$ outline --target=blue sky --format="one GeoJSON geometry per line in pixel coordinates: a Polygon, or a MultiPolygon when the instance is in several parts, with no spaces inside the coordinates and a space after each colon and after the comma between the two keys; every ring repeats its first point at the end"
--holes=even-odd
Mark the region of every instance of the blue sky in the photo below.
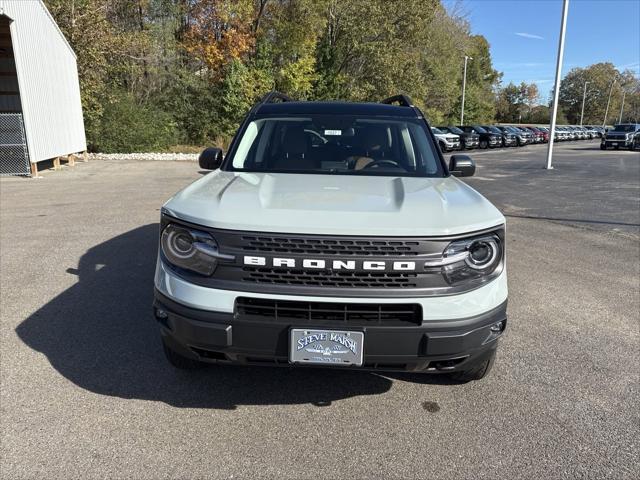
{"type": "MultiPolygon", "coordinates": [[[[548,95],[553,85],[561,18],[562,0],[451,0],[444,0],[445,6],[450,9],[457,3],[461,3],[462,11],[466,13],[473,33],[483,35],[489,40],[494,68],[504,73],[503,83],[536,82],[543,97],[548,95]]],[[[570,0],[565,43],[563,75],[573,68],[609,61],[621,69],[628,68],[640,75],[640,0],[570,0]]]]}

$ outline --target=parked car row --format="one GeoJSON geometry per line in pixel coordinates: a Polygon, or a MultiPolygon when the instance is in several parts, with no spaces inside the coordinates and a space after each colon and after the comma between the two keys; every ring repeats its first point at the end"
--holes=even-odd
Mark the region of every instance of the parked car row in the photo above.
{"type": "MultiPolygon", "coordinates": [[[[464,125],[462,126],[445,126],[431,127],[442,151],[446,152],[454,150],[497,148],[523,146],[531,144],[544,143],[549,141],[550,127],[503,125],[464,125]]],[[[603,127],[587,126],[556,126],[555,141],[566,141],[591,139],[602,137],[604,133],[603,127]]]]}
{"type": "Polygon", "coordinates": [[[605,131],[603,127],[593,126],[556,126],[556,130],[555,141],[585,140],[590,140],[602,137],[605,131]]]}

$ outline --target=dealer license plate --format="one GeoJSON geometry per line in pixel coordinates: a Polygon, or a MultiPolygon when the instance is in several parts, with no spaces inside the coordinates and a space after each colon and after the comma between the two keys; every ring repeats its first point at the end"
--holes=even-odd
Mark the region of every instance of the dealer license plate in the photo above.
{"type": "Polygon", "coordinates": [[[294,329],[290,329],[290,354],[289,358],[291,363],[337,365],[351,365],[362,366],[363,360],[364,332],[353,331],[308,329],[294,329]]]}

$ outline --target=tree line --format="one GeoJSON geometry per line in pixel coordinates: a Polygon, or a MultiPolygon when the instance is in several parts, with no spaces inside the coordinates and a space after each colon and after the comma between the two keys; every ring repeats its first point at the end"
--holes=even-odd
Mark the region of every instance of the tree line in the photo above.
{"type": "MultiPolygon", "coordinates": [[[[579,124],[581,120],[586,125],[616,124],[621,118],[623,122],[640,122],[640,79],[629,69],[618,70],[612,63],[598,63],[585,67],[572,68],[562,80],[560,85],[557,121],[561,124],[579,124]],[[584,99],[584,115],[582,111],[584,99]]],[[[510,123],[549,123],[551,112],[551,102],[541,102],[539,89],[535,83],[522,82],[518,85],[511,83],[498,89],[496,96],[496,119],[501,122],[510,123]]]]}
{"type": "MultiPolygon", "coordinates": [[[[375,101],[399,93],[409,94],[433,124],[457,124],[460,115],[463,56],[474,57],[468,64],[464,119],[469,122],[487,123],[502,119],[529,118],[539,110],[536,85],[500,87],[501,74],[493,68],[488,41],[482,36],[472,34],[463,13],[445,9],[439,0],[44,0],[47,6],[76,53],[89,149],[106,152],[146,151],[209,145],[226,145],[249,107],[267,91],[275,89],[301,100],[337,99],[355,101],[375,101]]],[[[573,107],[566,101],[566,116],[573,115],[573,107]]]]}

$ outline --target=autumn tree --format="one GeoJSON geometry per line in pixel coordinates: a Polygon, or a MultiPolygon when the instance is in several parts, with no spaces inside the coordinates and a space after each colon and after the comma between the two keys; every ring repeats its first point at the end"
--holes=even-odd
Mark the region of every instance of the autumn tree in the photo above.
{"type": "Polygon", "coordinates": [[[584,105],[584,124],[616,123],[618,121],[624,91],[625,103],[628,106],[626,120],[633,120],[638,117],[636,112],[634,118],[634,105],[640,104],[640,82],[631,71],[619,72],[612,63],[597,63],[584,68],[573,68],[562,81],[559,94],[559,104],[566,114],[569,122],[574,123],[579,123],[581,113],[585,82],[587,82],[586,94],[584,105]],[[606,107],[611,91],[611,97],[606,121],[605,116],[606,107]]]}

